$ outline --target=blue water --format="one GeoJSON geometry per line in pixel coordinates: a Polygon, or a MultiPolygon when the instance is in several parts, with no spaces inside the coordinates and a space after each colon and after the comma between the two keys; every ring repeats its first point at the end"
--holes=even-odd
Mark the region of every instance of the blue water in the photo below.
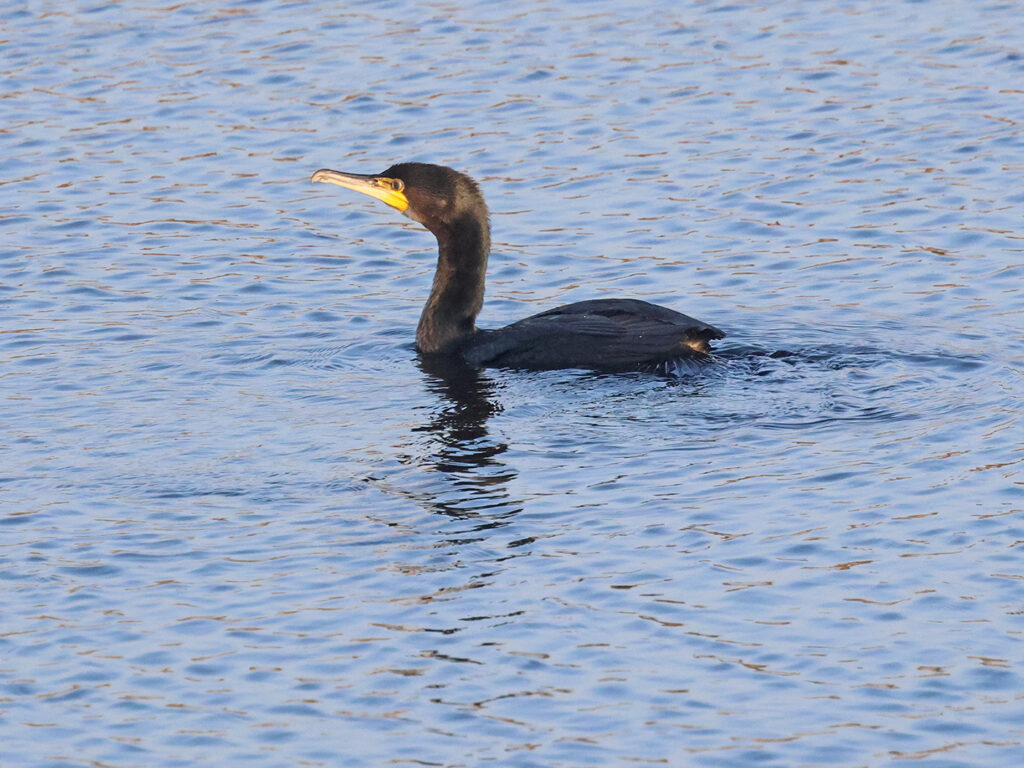
{"type": "Polygon", "coordinates": [[[1016,4],[947,2],[442,4],[139,3],[0,3],[0,580],[0,765],[7,766],[640,766],[1010,766],[1024,754],[1024,127],[1024,17],[1016,4]],[[680,376],[451,371],[419,360],[411,344],[436,257],[432,236],[382,204],[308,179],[317,167],[372,173],[403,159],[447,163],[478,178],[491,206],[494,243],[481,327],[497,326],[559,303],[603,296],[645,297],[727,330],[712,366],[680,376]]]}

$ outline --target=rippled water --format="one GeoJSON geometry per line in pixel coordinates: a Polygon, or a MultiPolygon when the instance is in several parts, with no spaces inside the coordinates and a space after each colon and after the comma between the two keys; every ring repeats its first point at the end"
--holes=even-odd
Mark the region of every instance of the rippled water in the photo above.
{"type": "Polygon", "coordinates": [[[450,4],[140,3],[0,4],[2,96],[0,208],[0,761],[5,766],[762,765],[1014,766],[1024,750],[1024,429],[1024,160],[1024,19],[1017,4],[947,2],[450,4]],[[448,370],[418,360],[411,341],[433,267],[434,241],[421,228],[368,199],[308,181],[319,166],[369,173],[408,159],[451,164],[478,177],[491,205],[495,244],[481,326],[495,326],[560,302],[624,294],[663,303],[726,329],[715,365],[680,377],[448,370]]]}

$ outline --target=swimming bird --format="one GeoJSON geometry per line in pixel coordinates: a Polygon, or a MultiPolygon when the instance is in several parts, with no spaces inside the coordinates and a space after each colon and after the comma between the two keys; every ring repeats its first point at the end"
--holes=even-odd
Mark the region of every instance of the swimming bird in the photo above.
{"type": "Polygon", "coordinates": [[[417,326],[416,345],[421,354],[457,356],[474,366],[539,370],[577,368],[602,371],[667,370],[684,361],[708,359],[709,341],[726,336],[715,327],[668,308],[635,299],[593,299],[556,307],[495,330],[478,330],[475,320],[482,307],[490,242],[489,212],[479,187],[469,176],[444,166],[421,163],[399,163],[378,174],[356,174],[327,169],[316,170],[311,181],[334,184],[376,198],[426,227],[437,238],[439,254],[433,285],[417,326]]]}

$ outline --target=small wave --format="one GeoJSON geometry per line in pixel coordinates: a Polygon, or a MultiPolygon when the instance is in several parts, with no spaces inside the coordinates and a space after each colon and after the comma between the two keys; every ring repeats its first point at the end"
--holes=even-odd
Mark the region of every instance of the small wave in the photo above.
{"type": "Polygon", "coordinates": [[[711,386],[715,397],[704,414],[711,421],[752,420],[767,429],[812,428],[834,423],[856,421],[901,421],[963,408],[965,393],[979,388],[979,377],[987,380],[999,366],[985,354],[930,348],[913,348],[904,328],[896,340],[889,327],[833,329],[828,341],[821,344],[822,330],[789,329],[784,333],[771,333],[769,338],[808,339],[804,344],[782,348],[769,345],[764,337],[723,344],[715,354],[716,365],[707,367],[699,373],[706,387],[711,386]],[[861,343],[864,338],[876,343],[861,343]]]}

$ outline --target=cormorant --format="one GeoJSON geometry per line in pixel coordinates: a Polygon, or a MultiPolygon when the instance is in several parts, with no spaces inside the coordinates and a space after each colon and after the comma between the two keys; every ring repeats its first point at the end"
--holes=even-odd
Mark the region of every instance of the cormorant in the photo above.
{"type": "Polygon", "coordinates": [[[721,330],[673,310],[634,299],[594,299],[553,308],[496,330],[478,330],[474,324],[483,302],[486,266],[490,248],[489,212],[479,188],[471,178],[448,167],[419,163],[400,163],[376,175],[351,174],[322,168],[314,173],[311,181],[330,183],[374,197],[424,225],[438,240],[439,257],[431,291],[419,321],[416,336],[417,350],[426,355],[457,355],[474,366],[534,369],[583,368],[604,371],[667,370],[682,361],[706,359],[710,340],[726,336],[721,330]]]}

